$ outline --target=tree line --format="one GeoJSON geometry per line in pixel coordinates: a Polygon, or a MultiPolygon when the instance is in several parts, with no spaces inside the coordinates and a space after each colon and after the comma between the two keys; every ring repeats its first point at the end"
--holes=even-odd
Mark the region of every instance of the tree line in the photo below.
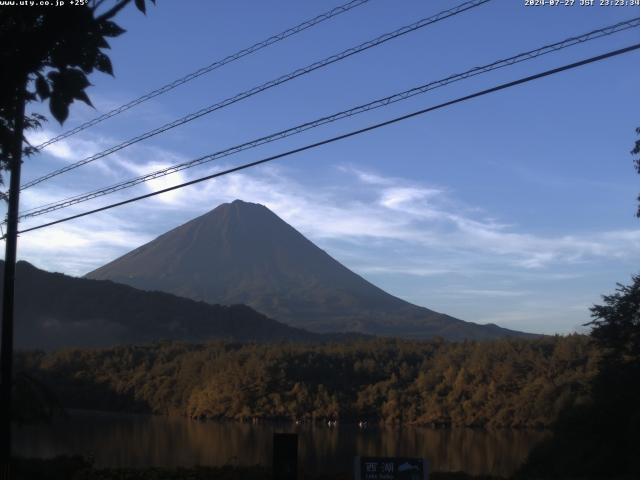
{"type": "Polygon", "coordinates": [[[410,341],[391,339],[380,339],[328,344],[239,344],[218,342],[200,345],[170,342],[102,349],[66,349],[50,353],[25,351],[17,357],[18,368],[54,392],[65,407],[181,415],[199,419],[221,419],[243,421],[267,420],[371,422],[439,426],[538,428],[550,426],[563,410],[589,402],[591,380],[597,372],[598,349],[588,337],[573,335],[533,339],[507,339],[485,342],[410,341]]]}

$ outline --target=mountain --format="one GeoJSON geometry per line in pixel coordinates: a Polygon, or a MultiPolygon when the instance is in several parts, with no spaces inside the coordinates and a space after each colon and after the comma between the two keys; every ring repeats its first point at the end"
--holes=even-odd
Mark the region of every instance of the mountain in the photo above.
{"type": "MultiPolygon", "coordinates": [[[[221,306],[191,300],[166,293],[141,291],[128,286],[106,281],[89,280],[41,270],[26,262],[18,262],[16,272],[15,315],[15,335],[17,348],[32,348],[55,349],[63,347],[101,347],[122,344],[138,344],[161,340],[177,340],[197,342],[219,339],[234,341],[311,341],[334,340],[336,336],[323,336],[288,326],[270,319],[245,305],[221,306]]],[[[0,260],[0,287],[5,263],[0,260]]]]}
{"type": "Polygon", "coordinates": [[[348,269],[318,247],[264,206],[238,200],[218,206],[210,212],[184,224],[86,275],[89,279],[107,279],[149,291],[158,290],[205,302],[227,304],[246,304],[270,317],[294,326],[317,332],[356,332],[417,338],[440,336],[449,339],[484,339],[525,334],[501,328],[493,324],[483,325],[467,322],[407,302],[387,293],[348,269]]]}

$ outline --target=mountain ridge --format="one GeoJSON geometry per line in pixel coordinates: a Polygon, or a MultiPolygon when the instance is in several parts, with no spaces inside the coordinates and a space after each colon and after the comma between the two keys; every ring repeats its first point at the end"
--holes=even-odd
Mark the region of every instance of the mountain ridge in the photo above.
{"type": "MultiPolygon", "coordinates": [[[[350,335],[320,335],[286,325],[271,319],[245,305],[222,306],[200,302],[162,292],[145,292],[126,285],[108,281],[84,279],[41,270],[25,261],[19,261],[16,266],[15,329],[16,347],[21,348],[41,348],[47,350],[70,347],[108,347],[125,344],[143,344],[166,340],[202,343],[207,341],[220,340],[235,342],[276,342],[285,341],[308,342],[338,341],[351,338],[350,335]]],[[[0,260],[0,289],[5,262],[0,260]]]]}
{"type": "Polygon", "coordinates": [[[270,317],[290,325],[319,333],[355,331],[368,334],[420,338],[439,336],[452,340],[477,339],[530,335],[498,327],[492,324],[482,325],[468,322],[407,302],[384,291],[340,263],[263,205],[237,200],[224,204],[161,235],[155,239],[87,274],[85,278],[107,280],[123,283],[145,290],[157,290],[211,303],[232,304],[246,304],[270,317]]]}

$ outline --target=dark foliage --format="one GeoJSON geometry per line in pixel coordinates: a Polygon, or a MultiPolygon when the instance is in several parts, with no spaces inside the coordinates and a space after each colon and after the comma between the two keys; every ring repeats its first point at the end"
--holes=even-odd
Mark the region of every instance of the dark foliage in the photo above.
{"type": "Polygon", "coordinates": [[[640,276],[635,276],[630,286],[619,285],[615,294],[603,296],[604,304],[592,307],[593,327],[591,335],[602,351],[597,374],[592,383],[592,401],[578,408],[568,408],[559,418],[555,426],[555,436],[534,450],[528,463],[523,469],[522,476],[529,478],[640,478],[640,276]]]}
{"type": "MultiPolygon", "coordinates": [[[[272,478],[270,469],[263,467],[237,467],[231,466],[211,467],[175,468],[110,469],[99,469],[92,467],[91,463],[81,457],[67,457],[63,456],[48,460],[34,459],[16,459],[16,480],[156,480],[268,480],[272,478]]],[[[462,473],[434,472],[428,477],[432,480],[501,480],[497,477],[479,476],[473,476],[462,473]]],[[[351,480],[353,476],[349,473],[317,476],[310,472],[305,472],[304,478],[311,480],[351,480]]]]}
{"type": "MultiPolygon", "coordinates": [[[[634,164],[637,171],[640,175],[640,139],[635,141],[634,147],[631,152],[631,154],[639,157],[634,160],[634,164]]],[[[637,199],[639,203],[638,208],[636,215],[638,217],[640,217],[640,194],[637,199]]],[[[640,136],[640,127],[636,128],[636,133],[640,136]]]]}
{"type": "Polygon", "coordinates": [[[88,478],[92,470],[92,464],[87,460],[79,456],[62,456],[51,459],[15,458],[13,461],[14,480],[78,480],[88,478]]]}
{"type": "Polygon", "coordinates": [[[21,424],[34,423],[45,423],[49,422],[56,416],[65,416],[66,414],[55,393],[48,387],[30,375],[24,372],[20,372],[13,380],[13,388],[12,417],[16,422],[21,424]]]}
{"type": "Polygon", "coordinates": [[[587,403],[590,394],[588,384],[595,371],[597,351],[584,336],[570,336],[527,340],[500,340],[488,342],[416,342],[382,339],[350,343],[318,345],[248,345],[217,343],[202,345],[168,343],[97,350],[66,350],[48,354],[31,353],[18,356],[19,367],[56,390],[66,407],[179,414],[197,418],[230,419],[244,421],[255,419],[296,419],[306,421],[331,418],[349,421],[366,420],[391,424],[414,424],[438,426],[505,427],[549,427],[562,409],[587,403]]]}
{"type": "Polygon", "coordinates": [[[630,286],[619,284],[615,294],[603,296],[604,305],[596,305],[591,309],[594,320],[589,324],[593,326],[591,335],[604,350],[605,354],[603,361],[607,364],[618,364],[637,363],[640,359],[640,276],[634,276],[630,286]]]}
{"type": "MultiPolygon", "coordinates": [[[[63,8],[52,8],[48,6],[0,6],[0,65],[4,65],[0,72],[0,161],[0,168],[8,168],[14,143],[14,131],[17,119],[21,116],[21,106],[22,100],[28,103],[38,99],[49,102],[50,111],[54,118],[61,123],[67,119],[70,104],[77,100],[92,105],[85,89],[91,85],[87,76],[96,70],[113,75],[111,62],[105,51],[110,47],[107,39],[119,36],[125,31],[111,19],[132,0],[117,0],[101,14],[97,9],[105,2],[101,1],[63,8]]],[[[24,118],[24,130],[39,127],[46,117],[31,113],[24,118]]],[[[145,0],[136,0],[135,4],[141,11],[145,12],[145,0]]],[[[27,147],[23,152],[28,155],[35,150],[24,140],[27,147]]]]}

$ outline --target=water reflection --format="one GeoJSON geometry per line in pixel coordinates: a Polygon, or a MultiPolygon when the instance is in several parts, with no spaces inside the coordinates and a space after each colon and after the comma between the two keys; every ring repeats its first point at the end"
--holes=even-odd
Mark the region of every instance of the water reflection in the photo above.
{"type": "Polygon", "coordinates": [[[373,456],[412,456],[429,458],[434,471],[463,471],[474,474],[510,475],[524,460],[530,449],[546,435],[540,432],[507,430],[479,431],[464,429],[441,430],[413,427],[396,428],[388,427],[370,427],[361,431],[356,425],[340,425],[334,429],[322,426],[283,424],[264,424],[258,425],[195,421],[177,417],[160,417],[80,412],[74,412],[69,419],[56,421],[53,425],[15,427],[15,452],[20,455],[34,457],[49,457],[62,454],[80,454],[91,455],[99,466],[121,467],[219,465],[227,464],[248,465],[269,465],[272,453],[272,433],[297,431],[300,435],[299,456],[303,470],[318,472],[350,471],[354,455],[373,456]]]}

